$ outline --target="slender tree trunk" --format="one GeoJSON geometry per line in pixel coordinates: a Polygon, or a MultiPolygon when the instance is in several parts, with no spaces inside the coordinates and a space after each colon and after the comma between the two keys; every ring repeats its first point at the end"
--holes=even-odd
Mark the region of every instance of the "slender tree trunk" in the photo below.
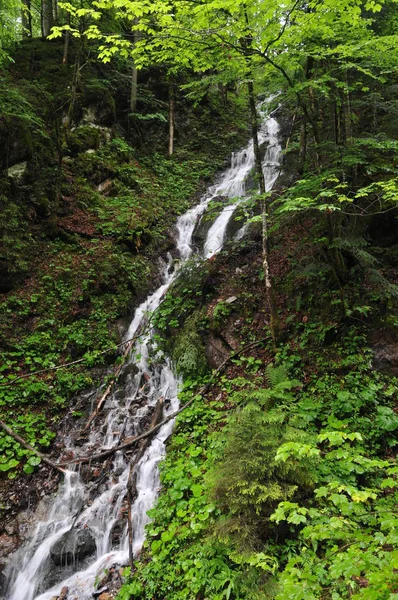
{"type": "Polygon", "coordinates": [[[22,12],[21,16],[22,22],[22,35],[24,39],[32,37],[32,26],[31,9],[30,0],[22,0],[22,12]]]}
{"type": "Polygon", "coordinates": [[[174,85],[172,79],[169,84],[169,138],[168,155],[171,156],[173,155],[174,147],[174,126],[175,104],[174,85]]]}
{"type": "Polygon", "coordinates": [[[131,77],[130,100],[130,112],[135,114],[137,102],[138,88],[138,72],[134,65],[132,69],[131,77]]]}
{"type": "Polygon", "coordinates": [[[307,122],[304,116],[303,119],[300,130],[300,144],[298,162],[298,171],[301,175],[304,171],[304,167],[306,158],[307,144],[307,122]]]}
{"type": "MultiPolygon", "coordinates": [[[[64,46],[62,64],[67,66],[68,62],[69,45],[70,39],[70,33],[67,29],[64,34],[64,46]]],[[[67,25],[70,25],[70,20],[71,16],[69,12],[67,12],[66,21],[67,21],[67,25]]]]}
{"type": "MultiPolygon", "coordinates": [[[[135,113],[136,109],[138,93],[138,71],[134,63],[132,70],[131,77],[130,100],[130,111],[132,114],[135,113]]],[[[139,40],[140,35],[140,31],[134,31],[133,36],[133,45],[139,40]]],[[[138,20],[137,17],[134,21],[134,25],[138,25],[138,20]]]]}
{"type": "Polygon", "coordinates": [[[261,157],[258,138],[258,119],[255,101],[253,82],[250,80],[248,83],[249,101],[252,129],[256,174],[259,184],[260,194],[264,195],[261,201],[262,227],[262,256],[267,300],[270,313],[270,330],[274,346],[277,344],[280,334],[280,322],[274,288],[271,275],[269,259],[269,242],[268,211],[267,200],[265,197],[265,182],[262,168],[261,157]]]}
{"type": "Polygon", "coordinates": [[[335,99],[333,103],[334,119],[334,126],[335,142],[337,146],[341,144],[341,124],[339,111],[337,103],[337,99],[335,99]]]}
{"type": "Polygon", "coordinates": [[[346,87],[344,93],[344,114],[345,136],[345,142],[348,146],[352,137],[351,111],[351,100],[349,86],[349,80],[348,71],[346,71],[346,87]]]}
{"type": "Polygon", "coordinates": [[[53,11],[53,0],[41,0],[41,23],[42,37],[45,38],[49,35],[54,24],[53,11]]]}
{"type": "MultiPolygon", "coordinates": [[[[271,275],[269,259],[269,240],[268,217],[268,207],[265,192],[265,184],[258,138],[258,117],[257,113],[251,67],[250,56],[247,57],[248,75],[248,87],[249,103],[255,160],[255,168],[260,190],[262,197],[261,203],[262,223],[262,257],[267,301],[270,313],[270,331],[275,349],[279,339],[280,333],[280,322],[276,298],[271,275]]],[[[247,11],[244,5],[244,11],[248,34],[244,40],[244,45],[249,49],[252,45],[253,39],[250,33],[250,25],[247,11]]]]}
{"type": "Polygon", "coordinates": [[[255,100],[253,81],[252,83],[251,79],[248,83],[249,101],[252,134],[255,159],[255,163],[256,177],[258,181],[260,191],[261,195],[265,193],[265,185],[264,176],[262,168],[261,157],[258,139],[258,118],[255,100]]]}

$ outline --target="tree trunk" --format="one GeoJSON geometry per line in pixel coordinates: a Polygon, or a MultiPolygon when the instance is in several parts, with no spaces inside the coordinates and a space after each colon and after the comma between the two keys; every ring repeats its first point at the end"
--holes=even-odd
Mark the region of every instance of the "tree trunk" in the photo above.
{"type": "Polygon", "coordinates": [[[138,90],[138,72],[134,65],[131,76],[130,101],[130,112],[133,113],[136,111],[137,100],[138,90]]]}
{"type": "Polygon", "coordinates": [[[21,14],[22,21],[22,35],[24,39],[32,37],[32,24],[31,11],[30,0],[22,0],[22,16],[21,14]]]}
{"type": "Polygon", "coordinates": [[[307,142],[307,124],[304,116],[303,119],[300,130],[300,144],[298,162],[298,171],[300,175],[304,172],[304,167],[306,158],[307,142]]]}
{"type": "MultiPolygon", "coordinates": [[[[136,109],[138,93],[138,71],[134,63],[133,65],[131,76],[130,100],[129,104],[131,113],[135,113],[136,109]]],[[[140,31],[134,31],[133,34],[133,45],[139,40],[140,36],[140,31]]],[[[134,21],[134,25],[138,25],[138,20],[137,17],[134,21]]]]}
{"type": "Polygon", "coordinates": [[[254,91],[253,82],[250,80],[248,83],[249,100],[249,104],[251,121],[251,126],[253,139],[253,143],[255,159],[255,163],[256,177],[258,181],[260,191],[261,195],[265,193],[265,184],[261,161],[261,156],[259,147],[258,136],[258,117],[256,108],[254,91]]]}
{"type": "Polygon", "coordinates": [[[45,38],[49,35],[54,24],[53,11],[53,0],[41,0],[41,23],[42,37],[45,38]]]}
{"type": "Polygon", "coordinates": [[[351,113],[351,100],[349,88],[349,83],[348,70],[346,73],[346,87],[344,93],[344,114],[345,136],[345,142],[348,146],[352,137],[351,113]]]}
{"type": "MultiPolygon", "coordinates": [[[[70,33],[67,29],[64,34],[64,47],[62,63],[63,65],[67,65],[68,63],[69,41],[70,43],[70,33]]],[[[69,24],[70,26],[70,20],[71,16],[69,12],[67,12],[66,21],[68,26],[69,24]]]]}
{"type": "Polygon", "coordinates": [[[168,155],[171,156],[173,155],[174,147],[174,125],[175,105],[174,86],[172,81],[170,81],[169,88],[169,138],[168,155]]]}
{"type": "Polygon", "coordinates": [[[260,194],[264,195],[261,202],[262,224],[262,255],[265,283],[267,300],[270,313],[270,330],[274,346],[275,347],[278,341],[280,333],[280,322],[274,289],[270,270],[269,257],[268,211],[267,200],[265,197],[265,182],[262,168],[261,157],[258,139],[258,119],[255,101],[253,82],[251,80],[248,82],[249,100],[255,160],[256,175],[259,183],[260,194]]]}

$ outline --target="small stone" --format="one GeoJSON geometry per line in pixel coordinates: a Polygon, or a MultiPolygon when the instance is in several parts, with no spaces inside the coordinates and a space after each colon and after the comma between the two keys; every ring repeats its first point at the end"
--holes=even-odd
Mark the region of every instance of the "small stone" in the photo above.
{"type": "Polygon", "coordinates": [[[20,181],[25,173],[27,166],[27,162],[25,161],[26,162],[19,163],[9,168],[7,173],[9,177],[13,179],[18,182],[19,181],[20,181]]]}
{"type": "Polygon", "coordinates": [[[236,296],[233,296],[229,297],[229,298],[225,300],[225,303],[231,304],[235,302],[237,299],[237,297],[236,296]]]}
{"type": "Polygon", "coordinates": [[[11,536],[17,533],[17,526],[15,522],[13,520],[12,522],[7,524],[4,529],[6,533],[10,536],[11,536]]]}
{"type": "Polygon", "coordinates": [[[59,600],[66,600],[67,598],[68,593],[69,589],[67,586],[64,586],[61,590],[61,592],[59,596],[59,600]]]}
{"type": "Polygon", "coordinates": [[[97,186],[97,191],[105,195],[109,194],[113,186],[113,182],[111,179],[107,179],[103,181],[97,186]]]}

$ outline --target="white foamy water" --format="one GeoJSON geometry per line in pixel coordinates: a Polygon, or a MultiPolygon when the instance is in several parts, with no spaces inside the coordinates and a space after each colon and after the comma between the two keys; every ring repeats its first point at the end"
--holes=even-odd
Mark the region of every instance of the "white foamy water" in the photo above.
{"type": "MultiPolygon", "coordinates": [[[[91,600],[96,583],[105,569],[117,564],[127,564],[129,555],[127,525],[123,512],[130,466],[128,457],[119,452],[114,457],[104,480],[98,487],[96,498],[92,499],[77,472],[68,471],[51,507],[47,520],[39,523],[31,540],[15,554],[7,570],[8,584],[6,600],[51,600],[65,585],[69,588],[68,599],[91,600]],[[95,540],[96,553],[79,564],[79,570],[68,567],[64,578],[61,571],[55,574],[50,552],[55,543],[72,529],[76,531],[88,530],[95,540]],[[123,530],[117,542],[113,542],[115,529],[121,522],[123,530]]],[[[231,165],[220,177],[217,183],[209,188],[199,204],[177,219],[177,248],[180,258],[180,264],[175,268],[170,255],[162,266],[162,284],[137,309],[126,335],[126,341],[139,332],[146,331],[135,345],[128,366],[132,367],[122,390],[118,388],[107,399],[101,421],[93,426],[85,444],[70,448],[76,456],[85,456],[102,448],[116,447],[121,440],[141,433],[143,420],[160,399],[165,399],[163,417],[170,415],[178,409],[178,383],[169,360],[159,352],[148,318],[159,306],[167,290],[178,275],[179,268],[192,256],[192,238],[195,227],[211,201],[219,195],[234,199],[234,203],[226,206],[210,228],[203,251],[203,256],[208,259],[222,248],[227,224],[239,202],[247,195],[247,179],[254,166],[254,153],[251,141],[244,149],[232,155],[231,165]]],[[[145,526],[149,520],[147,513],[156,500],[160,485],[158,465],[165,454],[165,442],[172,432],[174,421],[170,421],[159,429],[135,468],[137,497],[132,508],[133,552],[136,557],[144,542],[145,526]]],[[[265,116],[260,133],[260,144],[268,142],[263,166],[267,189],[271,189],[278,175],[281,150],[278,141],[278,125],[275,119],[265,116]]]]}

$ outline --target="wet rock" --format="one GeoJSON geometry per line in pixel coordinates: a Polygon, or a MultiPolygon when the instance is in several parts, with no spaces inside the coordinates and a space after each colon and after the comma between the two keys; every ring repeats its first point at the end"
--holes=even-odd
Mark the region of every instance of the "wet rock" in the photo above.
{"type": "Polygon", "coordinates": [[[125,526],[126,523],[124,519],[118,519],[114,524],[112,528],[111,535],[112,542],[113,544],[117,544],[120,540],[123,534],[125,526]]]}
{"type": "Polygon", "coordinates": [[[64,586],[61,590],[61,592],[59,596],[59,600],[66,600],[67,598],[68,593],[69,589],[67,586],[64,586]]]}
{"type": "Polygon", "coordinates": [[[206,356],[208,361],[211,368],[218,368],[226,359],[230,355],[230,351],[222,340],[213,333],[209,334],[206,347],[206,356]]]}
{"type": "Polygon", "coordinates": [[[3,558],[7,556],[12,552],[16,550],[18,546],[18,538],[13,535],[11,536],[6,533],[0,534],[0,558],[3,558]]]}
{"type": "Polygon", "coordinates": [[[9,168],[7,172],[8,176],[18,183],[22,180],[27,168],[27,162],[25,161],[20,163],[16,164],[9,168]]]}
{"type": "MultiPolygon", "coordinates": [[[[138,372],[138,368],[135,364],[131,363],[130,363],[123,367],[123,368],[118,378],[118,383],[122,386],[126,384],[127,380],[134,377],[138,372]]],[[[122,392],[123,394],[123,389],[122,392]]]]}
{"type": "Polygon", "coordinates": [[[18,533],[18,529],[17,524],[15,521],[11,521],[11,522],[5,525],[4,530],[9,536],[12,536],[17,534],[18,533]]]}
{"type": "Polygon", "coordinates": [[[107,592],[103,592],[99,597],[98,600],[111,600],[112,596],[107,592]]]}
{"type": "Polygon", "coordinates": [[[100,596],[101,596],[102,593],[110,591],[107,585],[105,585],[108,581],[109,578],[108,575],[105,575],[102,579],[100,583],[98,585],[98,589],[91,595],[96,598],[100,596]]]}
{"type": "Polygon", "coordinates": [[[88,529],[83,530],[72,530],[63,535],[53,546],[50,551],[50,555],[52,560],[55,565],[68,565],[78,561],[92,554],[96,549],[96,544],[94,538],[88,529]]]}
{"type": "MultiPolygon", "coordinates": [[[[195,228],[192,238],[192,242],[195,246],[202,247],[206,241],[207,235],[211,227],[216,219],[222,211],[223,207],[218,208],[220,209],[210,211],[206,211],[202,217],[198,222],[195,228]]],[[[228,200],[228,196],[218,196],[213,199],[213,202],[221,202],[225,204],[228,200]]]]}
{"type": "Polygon", "coordinates": [[[398,376],[398,341],[394,339],[390,332],[386,331],[379,331],[373,337],[373,368],[380,371],[386,372],[394,376],[398,376]]]}

